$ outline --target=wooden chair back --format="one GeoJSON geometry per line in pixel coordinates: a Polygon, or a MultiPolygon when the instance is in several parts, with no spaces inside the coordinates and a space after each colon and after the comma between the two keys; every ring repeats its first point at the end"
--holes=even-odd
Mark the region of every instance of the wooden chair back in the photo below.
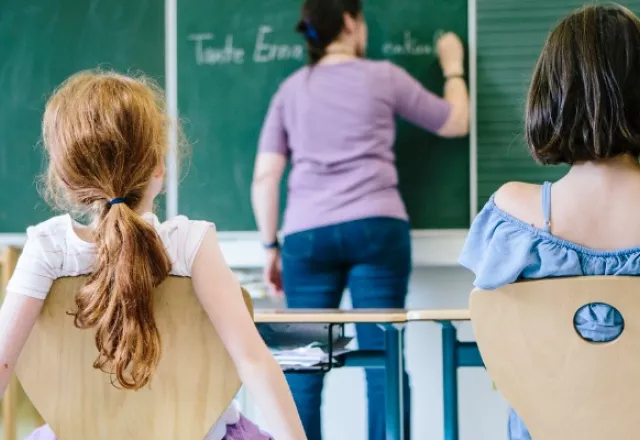
{"type": "Polygon", "coordinates": [[[471,296],[471,316],[479,348],[488,371],[500,391],[524,421],[531,433],[533,439],[593,440],[610,439],[629,439],[638,437],[637,418],[640,413],[640,348],[640,277],[580,277],[519,282],[493,291],[475,290],[471,296]],[[604,303],[614,306],[625,319],[624,331],[617,339],[604,343],[587,342],[579,335],[574,326],[575,313],[584,306],[592,303],[604,303]]]}
{"type": "MultiPolygon", "coordinates": [[[[67,312],[73,310],[75,293],[85,281],[84,277],[58,279],[50,291],[41,314],[18,363],[17,374],[28,396],[59,438],[66,440],[110,440],[115,439],[148,440],[202,439],[232,401],[241,384],[232,360],[193,291],[191,278],[170,277],[155,291],[154,314],[161,337],[162,351],[160,363],[149,385],[138,391],[127,391],[113,387],[110,375],[92,368],[97,355],[93,331],[77,329],[67,312]]],[[[251,299],[243,289],[248,310],[253,313],[251,299]]]]}
{"type": "MultiPolygon", "coordinates": [[[[10,380],[2,400],[3,440],[16,440],[17,430],[17,412],[19,392],[19,385],[14,375],[10,380]]],[[[3,300],[6,293],[6,287],[16,266],[20,253],[19,249],[12,247],[6,247],[0,254],[0,295],[3,300]]]]}

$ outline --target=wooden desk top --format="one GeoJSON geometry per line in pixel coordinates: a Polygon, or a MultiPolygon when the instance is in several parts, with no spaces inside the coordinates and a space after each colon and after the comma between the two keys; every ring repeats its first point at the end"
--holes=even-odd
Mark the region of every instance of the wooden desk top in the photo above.
{"type": "Polygon", "coordinates": [[[402,323],[424,321],[461,321],[470,320],[470,312],[465,309],[415,310],[393,309],[368,309],[350,310],[328,309],[283,309],[279,310],[255,309],[255,323],[321,323],[325,324],[334,323],[402,323]]]}
{"type": "Polygon", "coordinates": [[[256,323],[322,323],[326,324],[331,323],[407,323],[407,314],[405,310],[401,309],[383,309],[379,310],[373,309],[348,310],[332,309],[297,309],[263,310],[257,309],[254,316],[256,323]]]}
{"type": "Polygon", "coordinates": [[[407,310],[407,321],[411,322],[420,321],[467,321],[471,320],[470,310],[466,309],[416,309],[416,310],[407,310]]]}

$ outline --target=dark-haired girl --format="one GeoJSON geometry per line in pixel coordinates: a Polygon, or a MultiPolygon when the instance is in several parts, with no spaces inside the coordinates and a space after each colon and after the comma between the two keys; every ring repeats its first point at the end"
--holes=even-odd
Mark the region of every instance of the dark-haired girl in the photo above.
{"type": "MultiPolygon", "coordinates": [[[[637,201],[640,190],[640,47],[640,21],[632,12],[619,6],[590,6],[575,12],[559,23],[550,35],[543,49],[532,79],[526,113],[526,137],[532,157],[543,165],[568,164],[570,168],[566,175],[556,182],[537,185],[513,182],[503,186],[487,204],[474,221],[460,262],[476,274],[475,286],[485,289],[492,289],[523,279],[600,275],[640,275],[640,206],[637,201]]],[[[587,340],[600,342],[615,339],[622,331],[622,316],[614,309],[600,303],[583,309],[575,317],[576,330],[587,340]]],[[[530,440],[531,436],[521,419],[512,410],[509,420],[509,439],[514,440],[530,440]]]]}
{"type": "MultiPolygon", "coordinates": [[[[419,82],[393,63],[365,60],[367,29],[360,0],[305,0],[297,29],[307,41],[310,63],[289,77],[274,96],[262,130],[255,169],[253,192],[254,210],[266,251],[265,279],[274,292],[285,292],[288,308],[339,308],[343,290],[349,288],[354,308],[399,308],[404,306],[411,266],[411,244],[408,217],[397,187],[398,182],[394,151],[396,117],[400,116],[427,130],[446,137],[465,136],[468,131],[468,96],[464,78],[463,46],[455,35],[447,34],[438,41],[437,47],[445,81],[444,99],[424,89],[419,82]],[[288,186],[287,204],[283,227],[284,241],[281,254],[277,240],[279,188],[287,161],[291,164],[288,186]]],[[[323,376],[294,376],[289,381],[309,440],[321,439],[320,407],[323,376]]],[[[366,372],[369,404],[369,440],[380,440],[385,437],[384,372],[371,370],[366,372]]],[[[379,349],[384,347],[382,331],[373,325],[356,327],[360,348],[379,349]]],[[[407,433],[410,396],[408,386],[404,393],[407,433]]]]}

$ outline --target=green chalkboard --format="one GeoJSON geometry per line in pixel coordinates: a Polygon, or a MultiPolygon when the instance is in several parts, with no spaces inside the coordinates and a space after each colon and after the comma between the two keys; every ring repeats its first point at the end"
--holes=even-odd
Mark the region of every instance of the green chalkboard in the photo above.
{"type": "MultiPolygon", "coordinates": [[[[528,152],[524,141],[523,126],[524,107],[527,90],[535,64],[549,32],[556,23],[573,10],[582,7],[585,2],[578,0],[477,0],[477,34],[478,49],[477,65],[478,164],[478,203],[481,207],[503,183],[514,180],[535,183],[556,179],[566,172],[566,166],[544,167],[535,164],[528,152]]],[[[619,2],[640,14],[640,1],[619,1],[619,2]]]]}
{"type": "Polygon", "coordinates": [[[28,225],[44,220],[52,214],[41,198],[36,187],[36,178],[43,170],[43,158],[39,144],[41,118],[47,96],[68,76],[77,71],[100,66],[126,72],[142,71],[162,83],[164,72],[164,2],[153,0],[66,0],[62,1],[42,0],[1,0],[0,5],[0,129],[2,140],[0,144],[0,232],[23,232],[28,225]]]}
{"type": "MultiPolygon", "coordinates": [[[[216,222],[219,229],[230,231],[256,230],[250,204],[250,186],[258,136],[270,99],[282,81],[306,62],[301,38],[292,31],[299,18],[300,2],[289,0],[228,0],[223,2],[178,2],[178,72],[179,108],[192,149],[189,171],[180,186],[179,211],[193,218],[206,218],[216,222]]],[[[469,143],[467,139],[453,140],[439,139],[407,124],[400,122],[397,141],[397,154],[401,191],[408,207],[414,229],[467,227],[469,218],[469,143]]],[[[365,10],[370,34],[368,55],[375,59],[387,58],[404,67],[430,89],[440,94],[443,86],[442,75],[435,55],[430,52],[438,30],[453,31],[467,40],[467,0],[365,0],[365,10]]]]}

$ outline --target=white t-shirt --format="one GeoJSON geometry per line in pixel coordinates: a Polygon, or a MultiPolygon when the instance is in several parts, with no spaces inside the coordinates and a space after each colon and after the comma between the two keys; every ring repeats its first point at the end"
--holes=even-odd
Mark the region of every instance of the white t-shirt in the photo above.
{"type": "MultiPolygon", "coordinates": [[[[68,215],[54,217],[27,230],[27,240],[14,272],[7,286],[7,292],[24,295],[40,299],[45,299],[54,281],[58,278],[85,275],[91,273],[95,258],[95,244],[82,240],[74,230],[85,227],[77,223],[68,215]]],[[[201,221],[194,221],[182,216],[175,217],[161,224],[154,214],[148,213],[142,217],[153,225],[165,246],[171,263],[171,275],[190,277],[193,263],[206,232],[214,227],[212,223],[201,221]]],[[[234,402],[212,428],[206,438],[208,440],[222,440],[226,433],[226,425],[239,422],[239,410],[234,402]]]]}

